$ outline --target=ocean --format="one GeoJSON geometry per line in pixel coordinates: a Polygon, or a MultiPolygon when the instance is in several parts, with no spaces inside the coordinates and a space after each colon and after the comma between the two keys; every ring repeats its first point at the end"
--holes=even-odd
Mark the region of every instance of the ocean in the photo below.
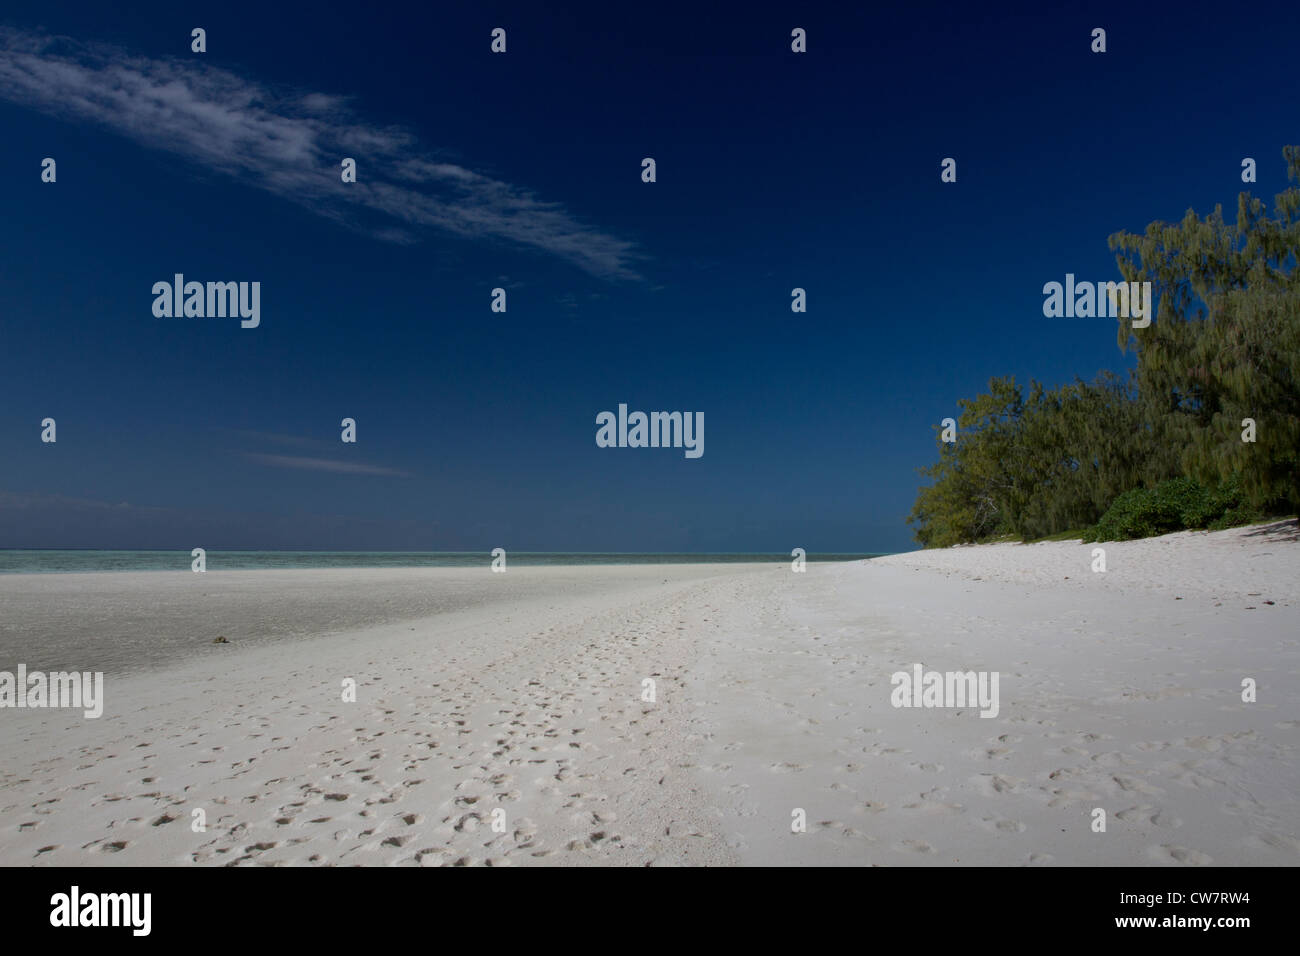
{"type": "MultiPolygon", "coordinates": [[[[225,570],[352,568],[491,567],[491,552],[271,551],[205,551],[206,572],[225,570]]],[[[0,573],[56,573],[191,570],[192,554],[182,550],[0,550],[0,573]]],[[[635,565],[713,563],[787,563],[793,560],[789,553],[591,553],[507,551],[507,566],[635,565]]],[[[884,553],[808,553],[807,562],[849,561],[880,556],[884,553]]]]}

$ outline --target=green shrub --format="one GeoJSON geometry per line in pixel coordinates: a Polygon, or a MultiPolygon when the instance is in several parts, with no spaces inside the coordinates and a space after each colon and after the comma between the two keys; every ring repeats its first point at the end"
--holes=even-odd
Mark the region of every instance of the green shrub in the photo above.
{"type": "Polygon", "coordinates": [[[1120,495],[1102,516],[1086,540],[1092,541],[1128,540],[1192,529],[1218,530],[1247,523],[1257,517],[1252,509],[1245,503],[1238,476],[1234,475],[1217,488],[1210,489],[1189,478],[1181,477],[1162,482],[1155,487],[1134,489],[1120,495]]]}
{"type": "Polygon", "coordinates": [[[1182,528],[1178,514],[1158,498],[1154,489],[1133,489],[1120,495],[1102,516],[1090,537],[1092,541],[1126,540],[1153,536],[1182,528]]]}

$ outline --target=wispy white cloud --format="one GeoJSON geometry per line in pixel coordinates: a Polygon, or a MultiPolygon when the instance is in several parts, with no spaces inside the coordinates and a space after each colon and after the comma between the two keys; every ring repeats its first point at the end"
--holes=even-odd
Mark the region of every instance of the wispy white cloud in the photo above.
{"type": "Polygon", "coordinates": [[[637,278],[633,264],[640,256],[634,244],[581,222],[558,203],[542,200],[528,190],[437,158],[436,152],[401,128],[369,125],[359,118],[345,99],[322,93],[278,90],[195,59],[155,58],[133,55],[115,47],[0,28],[0,98],[62,118],[92,122],[152,148],[168,151],[299,203],[320,214],[361,228],[386,241],[412,242],[428,229],[444,230],[471,239],[503,239],[556,255],[592,274],[608,278],[637,278]],[[344,156],[358,160],[358,183],[341,183],[339,164],[344,156]]]}
{"type": "Polygon", "coordinates": [[[332,447],[337,447],[337,437],[329,443],[316,438],[250,429],[220,427],[214,430],[220,433],[228,434],[242,439],[274,444],[280,444],[303,447],[314,447],[319,450],[328,444],[332,447]]]}
{"type": "Polygon", "coordinates": [[[344,474],[373,475],[395,477],[411,477],[410,473],[402,470],[334,459],[257,453],[246,453],[247,458],[269,466],[331,472],[344,474]]]}
{"type": "Polygon", "coordinates": [[[62,512],[94,511],[98,512],[137,513],[145,512],[164,513],[169,509],[151,508],[141,508],[128,502],[110,502],[53,494],[14,492],[0,490],[0,512],[45,509],[56,509],[62,512]]]}

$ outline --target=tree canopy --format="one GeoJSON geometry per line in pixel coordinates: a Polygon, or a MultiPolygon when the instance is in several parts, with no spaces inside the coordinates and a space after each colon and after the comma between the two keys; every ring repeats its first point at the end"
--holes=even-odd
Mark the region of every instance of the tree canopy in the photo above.
{"type": "MultiPolygon", "coordinates": [[[[1127,318],[1119,320],[1119,347],[1137,350],[1137,369],[1126,378],[1105,372],[1092,382],[1077,381],[1051,390],[1033,381],[1027,391],[1010,378],[992,378],[987,393],[959,401],[957,441],[939,444],[939,460],[920,470],[932,483],[921,488],[909,520],[921,545],[936,547],[1013,535],[1026,540],[1092,526],[1125,494],[1182,478],[1206,488],[1207,500],[1233,501],[1230,513],[1242,521],[1254,514],[1295,513],[1300,504],[1300,190],[1294,184],[1276,197],[1271,217],[1261,200],[1241,192],[1235,226],[1224,221],[1221,206],[1201,219],[1190,209],[1179,223],[1152,222],[1142,235],[1119,231],[1109,239],[1126,282],[1151,282],[1157,308],[1150,326],[1134,330],[1127,318]]],[[[1283,149],[1290,181],[1300,182],[1300,146],[1283,149]]]]}

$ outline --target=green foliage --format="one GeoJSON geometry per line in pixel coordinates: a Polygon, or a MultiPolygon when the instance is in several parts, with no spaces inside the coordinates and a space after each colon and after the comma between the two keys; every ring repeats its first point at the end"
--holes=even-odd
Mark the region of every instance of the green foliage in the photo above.
{"type": "Polygon", "coordinates": [[[1192,353],[1193,361],[1206,372],[1204,424],[1186,429],[1186,444],[1180,460],[1186,473],[1208,484],[1239,474],[1245,499],[1256,508],[1279,512],[1300,511],[1300,293],[1286,296],[1243,289],[1215,298],[1213,310],[1192,353]],[[1241,441],[1246,418],[1255,421],[1255,442],[1241,441]]]}
{"type": "MultiPolygon", "coordinates": [[[[1300,188],[1292,187],[1275,197],[1273,218],[1267,216],[1263,201],[1241,192],[1235,227],[1224,222],[1220,206],[1202,220],[1190,209],[1179,224],[1151,223],[1142,237],[1121,231],[1109,240],[1126,281],[1150,281],[1160,301],[1151,327],[1135,331],[1125,322],[1119,327],[1120,342],[1138,349],[1138,389],[1165,446],[1180,449],[1180,471],[1210,485],[1238,472],[1248,501],[1253,508],[1289,512],[1300,509],[1300,298],[1300,188]],[[1245,418],[1256,421],[1257,442],[1240,441],[1245,418]]],[[[1283,150],[1290,179],[1300,180],[1300,146],[1283,150]]]]}
{"type": "MultiPolygon", "coordinates": [[[[1127,318],[1120,321],[1119,345],[1137,349],[1138,369],[1127,380],[1110,374],[1049,390],[1034,381],[1026,392],[1011,379],[994,378],[987,394],[960,401],[958,442],[940,445],[938,462],[920,470],[932,483],[920,490],[909,520],[919,543],[933,547],[1013,536],[1023,540],[1047,537],[1096,523],[1100,533],[1131,537],[1190,527],[1226,527],[1268,514],[1300,511],[1300,210],[1300,188],[1292,186],[1276,197],[1271,218],[1260,200],[1241,192],[1235,225],[1224,221],[1220,206],[1203,219],[1190,209],[1178,224],[1151,223],[1142,236],[1120,231],[1109,239],[1126,282],[1151,282],[1158,306],[1150,327],[1134,330],[1127,318]],[[1242,441],[1246,418],[1255,422],[1255,442],[1242,441]]],[[[1282,150],[1291,180],[1300,180],[1300,146],[1282,150]]]]}
{"type": "Polygon", "coordinates": [[[1216,488],[1208,488],[1187,477],[1181,477],[1163,482],[1153,488],[1133,489],[1119,496],[1084,540],[1093,541],[1127,540],[1184,530],[1211,528],[1218,529],[1248,522],[1256,516],[1244,505],[1239,479],[1235,477],[1216,488]]]}
{"type": "Polygon", "coordinates": [[[986,541],[1007,535],[1027,540],[1092,525],[1116,496],[1136,483],[1156,480],[1176,473],[1174,456],[1162,454],[1129,382],[1106,372],[1091,384],[1079,381],[1048,392],[1040,383],[1031,383],[1028,397],[1012,378],[991,380],[988,393],[959,402],[958,442],[940,445],[940,460],[921,472],[934,483],[921,489],[909,520],[916,526],[916,539],[926,547],[941,547],[963,542],[986,541]]]}

